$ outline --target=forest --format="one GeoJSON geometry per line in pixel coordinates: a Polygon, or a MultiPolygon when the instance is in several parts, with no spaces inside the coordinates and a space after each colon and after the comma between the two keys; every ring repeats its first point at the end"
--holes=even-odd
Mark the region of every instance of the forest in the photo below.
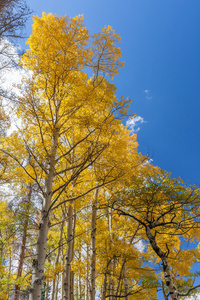
{"type": "Polygon", "coordinates": [[[41,18],[34,16],[31,36],[27,39],[27,49],[22,55],[16,55],[14,44],[17,39],[21,37],[27,18],[33,13],[23,0],[1,0],[0,5],[0,74],[9,73],[14,68],[21,70],[23,77],[21,84],[12,89],[6,89],[2,79],[0,89],[0,185],[0,300],[28,300],[91,300],[98,299],[120,300],[153,300],[160,299],[171,300],[186,299],[190,296],[195,297],[200,285],[198,279],[200,273],[194,269],[199,261],[198,242],[200,238],[200,191],[197,186],[185,184],[180,178],[173,178],[170,173],[152,164],[149,158],[138,151],[137,135],[132,133],[123,123],[126,118],[132,116],[129,108],[130,99],[123,96],[118,99],[113,79],[123,65],[119,44],[120,36],[109,26],[103,27],[101,31],[92,35],[84,25],[83,16],[69,17],[43,13],[41,18]]]}

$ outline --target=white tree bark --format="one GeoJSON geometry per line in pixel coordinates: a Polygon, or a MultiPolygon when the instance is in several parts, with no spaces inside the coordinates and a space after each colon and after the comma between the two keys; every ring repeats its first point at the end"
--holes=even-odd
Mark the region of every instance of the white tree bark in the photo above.
{"type": "MultiPolygon", "coordinates": [[[[60,278],[60,274],[58,274],[56,282],[55,296],[55,300],[58,300],[58,294],[59,286],[60,278]]],[[[61,275],[61,284],[62,282],[62,273],[61,275]]],[[[60,296],[62,292],[63,291],[61,291],[60,296]]],[[[62,290],[62,285],[61,288],[62,290]]]]}
{"type": "MultiPolygon", "coordinates": [[[[61,245],[63,237],[63,234],[64,222],[62,222],[61,225],[60,231],[59,246],[56,259],[55,266],[57,266],[60,258],[61,250],[61,245]]],[[[54,300],[55,296],[56,288],[56,279],[57,275],[56,274],[54,279],[53,279],[51,300],[54,300]]]]}
{"type": "MultiPolygon", "coordinates": [[[[23,266],[25,253],[26,249],[26,244],[27,234],[29,219],[29,212],[31,204],[31,197],[32,191],[32,187],[30,184],[29,189],[29,191],[27,201],[26,215],[23,228],[24,231],[23,232],[21,248],[20,252],[18,269],[17,272],[17,279],[21,277],[22,273],[23,266]]],[[[20,285],[16,284],[15,287],[13,300],[19,300],[20,292],[20,285]]]]}
{"type": "MultiPolygon", "coordinates": [[[[64,274],[65,276],[64,272],[64,270],[61,275],[61,294],[60,292],[61,299],[64,299],[64,274]]],[[[65,263],[65,257],[63,249],[63,245],[62,245],[61,249],[62,261],[63,266],[65,263]]]]}
{"type": "Polygon", "coordinates": [[[48,298],[49,294],[49,285],[50,287],[49,279],[46,284],[45,298],[45,300],[48,300],[49,296],[48,298]]]}
{"type": "Polygon", "coordinates": [[[86,276],[85,283],[85,300],[88,300],[89,298],[89,292],[88,283],[88,279],[86,276]]]}
{"type": "Polygon", "coordinates": [[[174,285],[168,261],[167,255],[161,250],[157,244],[154,236],[152,235],[151,230],[149,226],[146,226],[146,233],[152,248],[160,258],[162,262],[163,272],[164,272],[165,282],[169,290],[169,295],[171,300],[179,300],[178,291],[176,285],[174,285]]]}
{"type": "Polygon", "coordinates": [[[29,300],[40,300],[41,296],[44,278],[44,267],[46,255],[47,236],[50,224],[49,219],[49,210],[51,202],[52,196],[52,188],[54,175],[55,163],[55,159],[57,151],[58,144],[59,130],[56,130],[52,143],[52,148],[50,160],[49,165],[49,171],[46,178],[45,187],[45,191],[43,201],[43,206],[39,228],[37,244],[36,256],[33,261],[32,270],[32,282],[30,292],[29,300]]]}
{"type": "Polygon", "coordinates": [[[128,293],[129,293],[128,285],[127,270],[126,264],[126,260],[124,260],[124,299],[127,300],[129,299],[128,293]]]}
{"type": "MultiPolygon", "coordinates": [[[[109,300],[114,300],[115,296],[115,287],[113,277],[115,270],[115,257],[113,257],[110,262],[110,266],[109,267],[110,271],[108,288],[109,290],[109,300]]],[[[110,243],[113,243],[112,223],[112,212],[108,207],[107,216],[107,225],[110,236],[110,243]]]]}
{"type": "Polygon", "coordinates": [[[85,285],[85,300],[88,300],[89,298],[89,261],[88,263],[89,257],[89,246],[87,242],[87,246],[86,261],[86,270],[85,285]]]}
{"type": "MultiPolygon", "coordinates": [[[[81,300],[82,298],[82,290],[81,275],[81,271],[79,268],[78,281],[78,300],[81,300]]],[[[81,247],[80,245],[79,252],[79,261],[81,264],[81,247]]]]}
{"type": "Polygon", "coordinates": [[[91,253],[90,257],[91,261],[90,268],[90,300],[95,300],[95,295],[96,291],[95,286],[95,282],[96,264],[96,228],[97,210],[98,192],[98,188],[95,193],[95,196],[92,207],[92,212],[91,237],[91,253]]]}
{"type": "Polygon", "coordinates": [[[64,284],[64,295],[63,299],[68,300],[73,300],[73,285],[71,277],[72,276],[71,267],[71,263],[73,259],[74,245],[75,222],[75,212],[71,203],[69,204],[68,213],[68,226],[67,245],[67,251],[65,261],[65,265],[64,284]]]}

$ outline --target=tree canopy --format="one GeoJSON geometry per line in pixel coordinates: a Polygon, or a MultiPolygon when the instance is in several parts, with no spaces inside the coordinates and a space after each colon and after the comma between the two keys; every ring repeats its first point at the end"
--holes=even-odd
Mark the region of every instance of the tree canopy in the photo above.
{"type": "MultiPolygon", "coordinates": [[[[121,121],[129,115],[130,98],[117,98],[113,78],[123,65],[119,46],[120,36],[109,26],[103,27],[99,33],[90,34],[84,24],[83,15],[72,18],[43,13],[42,17],[34,17],[32,34],[27,41],[29,47],[21,57],[19,63],[26,74],[12,103],[13,110],[19,125],[7,132],[8,117],[3,109],[0,120],[4,129],[1,133],[1,179],[0,238],[0,299],[38,299],[93,300],[98,298],[111,300],[158,299],[158,291],[162,290],[164,299],[178,300],[198,291],[195,281],[199,274],[193,271],[193,265],[198,262],[199,255],[198,248],[184,246],[194,241],[198,241],[200,237],[199,218],[200,190],[195,186],[187,186],[180,178],[174,179],[170,174],[151,164],[148,158],[138,152],[137,135],[132,133],[121,121]]],[[[7,37],[14,35],[14,26],[7,29],[7,37]]],[[[17,12],[22,14],[25,19],[29,10],[17,12]]],[[[22,17],[17,25],[23,25],[22,17]]],[[[14,4],[20,1],[9,1],[14,4]]]]}

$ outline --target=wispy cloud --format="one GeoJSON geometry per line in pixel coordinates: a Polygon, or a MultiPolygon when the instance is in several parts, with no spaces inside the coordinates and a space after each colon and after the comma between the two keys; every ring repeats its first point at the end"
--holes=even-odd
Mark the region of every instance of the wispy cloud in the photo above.
{"type": "Polygon", "coordinates": [[[147,100],[151,100],[152,98],[152,96],[150,96],[150,91],[146,89],[146,90],[143,91],[145,95],[145,97],[147,100]]]}
{"type": "Polygon", "coordinates": [[[129,118],[126,123],[126,127],[127,125],[128,127],[132,132],[133,133],[135,133],[139,131],[140,130],[140,126],[142,123],[146,123],[146,121],[144,121],[144,120],[141,116],[137,116],[135,117],[129,118]]]}

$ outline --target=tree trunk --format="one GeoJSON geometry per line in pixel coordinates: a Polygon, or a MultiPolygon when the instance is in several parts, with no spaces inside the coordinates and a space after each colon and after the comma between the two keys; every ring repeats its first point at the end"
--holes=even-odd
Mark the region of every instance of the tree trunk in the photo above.
{"type": "Polygon", "coordinates": [[[105,300],[106,298],[107,283],[107,275],[110,262],[110,260],[108,260],[105,271],[104,276],[103,284],[102,289],[102,295],[101,300],[105,300]]]}
{"type": "MultiPolygon", "coordinates": [[[[115,289],[113,277],[115,269],[115,257],[113,257],[110,262],[109,283],[108,290],[109,288],[109,300],[114,300],[115,296],[115,289]]],[[[112,213],[108,207],[107,216],[107,225],[110,236],[110,244],[113,243],[112,223],[112,213]]],[[[110,246],[109,246],[110,248],[112,247],[110,246]]]]}
{"type": "Polygon", "coordinates": [[[126,260],[124,259],[122,264],[119,277],[116,289],[115,298],[115,300],[117,300],[119,293],[120,284],[123,276],[124,269],[124,265],[126,260]]]}
{"type": "Polygon", "coordinates": [[[107,282],[107,269],[104,275],[104,277],[102,289],[102,295],[101,300],[105,300],[106,296],[107,282]]]}
{"type": "MultiPolygon", "coordinates": [[[[64,274],[65,276],[64,270],[61,274],[61,292],[60,296],[61,294],[61,299],[64,299],[64,274]]],[[[62,245],[61,249],[62,261],[63,266],[65,263],[65,257],[63,249],[63,245],[62,245]]]]}
{"type": "Polygon", "coordinates": [[[113,279],[111,274],[109,284],[109,296],[110,294],[109,299],[110,300],[114,300],[114,284],[113,279]]]}
{"type": "Polygon", "coordinates": [[[70,202],[68,210],[68,226],[67,245],[67,250],[65,262],[65,266],[64,283],[64,297],[63,299],[67,300],[71,300],[71,297],[72,293],[70,289],[72,289],[70,287],[72,282],[70,278],[72,274],[71,271],[71,263],[73,258],[74,246],[74,241],[75,221],[75,213],[72,205],[70,202]]]}
{"type": "Polygon", "coordinates": [[[74,271],[70,271],[70,300],[74,300],[74,271]]]}
{"type": "Polygon", "coordinates": [[[88,281],[88,277],[86,277],[85,282],[85,300],[88,300],[89,298],[89,289],[88,284],[89,286],[88,281]]]}
{"type": "Polygon", "coordinates": [[[49,210],[51,202],[52,196],[52,188],[54,175],[55,165],[55,161],[57,150],[58,144],[59,130],[57,129],[53,138],[52,151],[49,164],[50,166],[47,176],[45,184],[45,191],[43,201],[43,206],[39,228],[37,243],[37,248],[36,257],[33,261],[32,270],[32,282],[30,292],[29,300],[40,300],[41,296],[44,278],[44,267],[46,256],[47,236],[50,224],[49,219],[49,210]]]}
{"type": "MultiPolygon", "coordinates": [[[[61,251],[61,247],[63,236],[62,238],[64,225],[65,222],[63,221],[61,224],[60,235],[59,242],[59,246],[56,259],[55,266],[57,266],[58,265],[61,251]]],[[[56,286],[56,278],[57,274],[55,274],[55,277],[53,279],[51,300],[54,300],[55,296],[56,286]]]]}
{"type": "Polygon", "coordinates": [[[89,246],[87,242],[87,251],[86,256],[87,254],[86,261],[86,271],[85,286],[85,300],[88,300],[89,298],[89,261],[88,263],[89,257],[89,246]]]}
{"type": "Polygon", "coordinates": [[[156,242],[155,238],[156,237],[152,235],[151,230],[149,226],[146,226],[146,233],[152,248],[155,252],[160,258],[162,262],[163,272],[164,272],[165,282],[169,290],[169,293],[171,300],[179,300],[178,291],[176,287],[177,286],[173,284],[173,282],[171,274],[167,256],[159,247],[156,242]]]}
{"type": "MultiPolygon", "coordinates": [[[[16,280],[21,277],[22,273],[23,264],[24,260],[25,250],[26,245],[27,231],[28,224],[29,218],[29,212],[31,200],[32,187],[30,185],[29,190],[29,192],[27,202],[27,209],[25,221],[24,226],[23,234],[22,238],[22,242],[19,259],[19,263],[17,272],[17,276],[16,280]]],[[[13,300],[17,300],[19,299],[20,291],[20,285],[16,283],[14,292],[14,296],[13,300]]]]}
{"type": "MultiPolygon", "coordinates": [[[[73,240],[72,253],[72,261],[74,257],[74,248],[75,240],[74,242],[75,237],[75,233],[76,221],[76,211],[74,208],[73,213],[74,213],[73,218],[73,238],[72,242],[73,240]]],[[[70,300],[74,300],[74,271],[71,271],[71,274],[70,279],[71,277],[70,292],[71,296],[70,300]]]]}
{"type": "MultiPolygon", "coordinates": [[[[82,291],[81,276],[81,271],[79,267],[78,282],[78,300],[81,300],[82,298],[82,291]]],[[[81,247],[80,245],[79,252],[79,263],[81,263],[81,247]]]]}
{"type": "MultiPolygon", "coordinates": [[[[59,278],[60,276],[59,273],[57,279],[56,283],[55,296],[55,300],[58,300],[58,292],[59,278]]],[[[62,292],[62,277],[61,278],[61,294],[62,292]]],[[[62,274],[60,275],[62,276],[62,274]]],[[[62,297],[61,299],[63,299],[62,297]]]]}
{"type": "Polygon", "coordinates": [[[127,271],[126,264],[126,260],[124,260],[124,300],[128,300],[129,299],[128,294],[129,293],[128,286],[127,271]]]}
{"type": "Polygon", "coordinates": [[[45,296],[45,300],[48,300],[49,290],[49,279],[46,284],[45,296]]]}
{"type": "MultiPolygon", "coordinates": [[[[22,271],[24,259],[25,250],[27,234],[27,230],[28,220],[26,219],[24,226],[24,230],[22,238],[22,242],[20,254],[19,261],[18,270],[17,272],[17,276],[16,280],[20,278],[22,274],[22,271]]],[[[16,283],[14,292],[14,296],[13,300],[17,300],[19,299],[20,291],[20,286],[21,285],[17,284],[16,283]]]]}
{"type": "Polygon", "coordinates": [[[7,288],[7,296],[6,300],[9,300],[10,298],[10,282],[9,284],[10,280],[11,273],[12,261],[12,254],[10,249],[9,258],[9,271],[8,275],[7,288]]]}
{"type": "Polygon", "coordinates": [[[165,292],[165,285],[163,280],[162,283],[162,287],[163,295],[165,300],[168,300],[168,297],[165,292]]]}
{"type": "Polygon", "coordinates": [[[95,198],[93,202],[92,209],[92,213],[91,236],[91,256],[90,275],[90,300],[95,300],[95,292],[96,294],[95,285],[95,281],[96,255],[96,228],[97,210],[98,191],[98,188],[95,193],[95,198]]]}

